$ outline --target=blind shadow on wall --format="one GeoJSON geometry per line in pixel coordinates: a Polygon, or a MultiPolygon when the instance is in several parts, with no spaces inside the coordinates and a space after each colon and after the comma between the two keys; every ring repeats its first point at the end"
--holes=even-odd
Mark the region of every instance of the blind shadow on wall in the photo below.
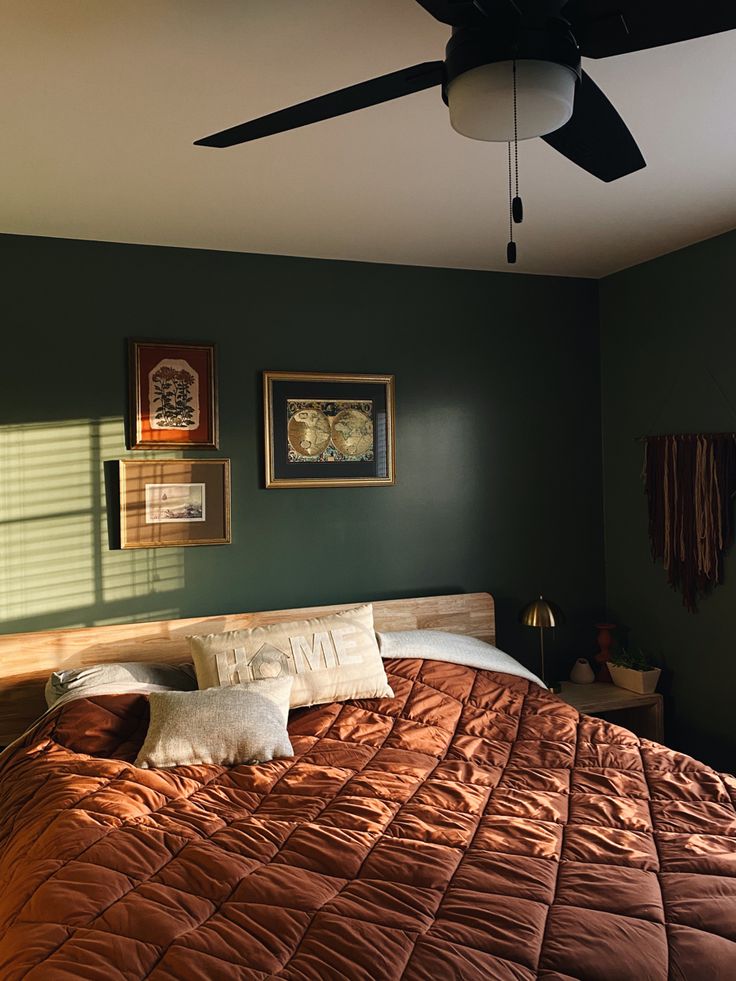
{"type": "Polygon", "coordinates": [[[108,520],[105,497],[104,462],[125,455],[123,417],[108,417],[0,426],[0,628],[6,632],[173,618],[180,612],[170,602],[185,585],[184,551],[177,548],[111,551],[108,546],[108,520]]]}

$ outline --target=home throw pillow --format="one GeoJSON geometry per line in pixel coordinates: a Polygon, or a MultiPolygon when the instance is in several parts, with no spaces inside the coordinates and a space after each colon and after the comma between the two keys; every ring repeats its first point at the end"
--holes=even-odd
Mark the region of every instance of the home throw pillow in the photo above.
{"type": "Polygon", "coordinates": [[[372,606],[364,605],[356,608],[314,619],[272,624],[268,626],[188,638],[200,689],[240,684],[261,679],[294,676],[290,706],[295,707],[350,699],[394,697],[388,683],[374,631],[372,606]]]}
{"type": "Polygon", "coordinates": [[[136,760],[136,765],[143,768],[162,768],[200,764],[230,765],[261,762],[294,755],[287,730],[291,676],[238,686],[201,691],[152,693],[149,697],[150,719],[147,735],[136,760]]]}

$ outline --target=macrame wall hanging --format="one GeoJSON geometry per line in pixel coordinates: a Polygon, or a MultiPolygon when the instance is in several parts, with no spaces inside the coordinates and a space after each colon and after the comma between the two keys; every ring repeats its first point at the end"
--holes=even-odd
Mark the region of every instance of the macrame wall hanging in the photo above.
{"type": "Polygon", "coordinates": [[[736,494],[736,433],[694,434],[645,437],[644,480],[649,512],[649,533],[653,558],[662,560],[670,585],[682,593],[684,606],[696,613],[698,600],[723,581],[723,558],[734,537],[732,497],[736,494]]]}

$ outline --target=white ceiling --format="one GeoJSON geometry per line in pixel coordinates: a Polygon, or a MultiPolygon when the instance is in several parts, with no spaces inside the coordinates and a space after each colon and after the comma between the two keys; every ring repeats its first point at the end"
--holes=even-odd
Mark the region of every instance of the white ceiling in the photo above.
{"type": "MultiPolygon", "coordinates": [[[[0,232],[436,266],[504,269],[507,232],[506,146],[475,143],[453,133],[438,89],[229,151],[192,147],[193,140],[216,130],[348,84],[443,55],[448,30],[409,0],[0,0],[0,232]]],[[[520,168],[526,220],[519,230],[519,271],[597,277],[736,226],[736,125],[732,103],[736,84],[736,31],[655,50],[585,64],[587,69],[620,110],[643,149],[649,168],[610,185],[598,183],[537,140],[520,145],[520,168]]]]}

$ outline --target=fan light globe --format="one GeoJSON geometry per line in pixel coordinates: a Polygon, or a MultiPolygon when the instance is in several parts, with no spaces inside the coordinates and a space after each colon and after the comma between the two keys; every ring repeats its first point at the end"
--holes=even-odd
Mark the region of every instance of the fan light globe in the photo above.
{"type": "MultiPolygon", "coordinates": [[[[451,124],[457,132],[472,139],[493,142],[509,142],[514,140],[513,81],[513,61],[503,61],[478,66],[463,73],[450,82],[447,93],[451,124]]],[[[553,62],[523,59],[516,62],[517,117],[518,139],[523,140],[547,134],[561,128],[572,116],[577,76],[571,69],[553,62]]]]}

